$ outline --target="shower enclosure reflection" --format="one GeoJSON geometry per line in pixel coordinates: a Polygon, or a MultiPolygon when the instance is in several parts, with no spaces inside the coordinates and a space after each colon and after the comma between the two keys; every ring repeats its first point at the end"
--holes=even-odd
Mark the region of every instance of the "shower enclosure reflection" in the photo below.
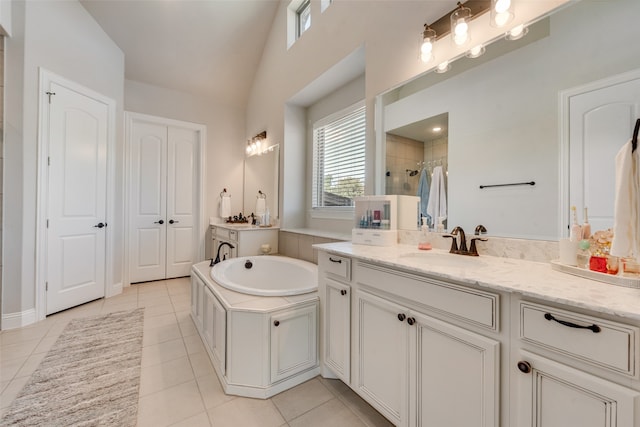
{"type": "MultiPolygon", "coordinates": [[[[386,131],[386,159],[385,194],[410,195],[428,199],[430,185],[434,170],[438,166],[442,168],[445,192],[447,188],[448,140],[448,113],[443,113],[411,124],[386,131]],[[426,181],[421,188],[420,184],[421,179],[426,181]],[[425,184],[428,191],[423,190],[425,184]]],[[[426,206],[429,200],[420,200],[426,206]]]]}

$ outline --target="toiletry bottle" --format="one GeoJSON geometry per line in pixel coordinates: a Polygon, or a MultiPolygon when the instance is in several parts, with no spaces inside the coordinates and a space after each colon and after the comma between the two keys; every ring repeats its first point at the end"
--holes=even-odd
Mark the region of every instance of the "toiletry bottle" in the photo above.
{"type": "Polygon", "coordinates": [[[590,257],[591,257],[590,246],[590,242],[586,239],[582,239],[579,243],[577,255],[577,267],[585,269],[589,269],[590,257]]]}
{"type": "Polygon", "coordinates": [[[570,229],[570,237],[569,235],[570,241],[572,241],[577,242],[581,240],[582,236],[582,227],[578,224],[577,215],[577,211],[575,206],[571,206],[572,215],[573,219],[573,222],[570,229]]]}
{"type": "Polygon", "coordinates": [[[269,225],[270,227],[270,214],[268,206],[267,205],[264,215],[264,223],[263,225],[268,227],[269,225]]]}
{"type": "Polygon", "coordinates": [[[438,221],[436,231],[440,233],[443,233],[444,231],[444,224],[443,226],[444,217],[438,217],[438,221]]]}
{"type": "Polygon", "coordinates": [[[585,207],[584,210],[584,221],[582,227],[582,239],[586,239],[588,240],[591,236],[591,227],[588,221],[587,207],[585,207]]]}

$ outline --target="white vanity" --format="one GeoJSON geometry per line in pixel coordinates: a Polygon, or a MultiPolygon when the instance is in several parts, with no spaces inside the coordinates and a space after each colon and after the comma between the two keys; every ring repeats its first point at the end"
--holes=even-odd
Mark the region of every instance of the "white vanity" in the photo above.
{"type": "Polygon", "coordinates": [[[279,227],[265,227],[255,226],[248,224],[231,224],[223,223],[221,224],[211,224],[210,228],[211,244],[210,257],[215,258],[220,244],[226,242],[233,246],[233,248],[226,245],[220,250],[220,260],[244,256],[262,255],[262,245],[268,245],[270,249],[267,253],[274,254],[278,253],[278,239],[279,227]]]}
{"type": "Polygon", "coordinates": [[[340,379],[397,426],[465,426],[640,427],[640,291],[601,283],[553,271],[549,264],[486,256],[474,257],[448,254],[444,251],[419,251],[413,246],[380,247],[356,245],[347,242],[318,245],[321,333],[320,348],[322,375],[340,379]]]}

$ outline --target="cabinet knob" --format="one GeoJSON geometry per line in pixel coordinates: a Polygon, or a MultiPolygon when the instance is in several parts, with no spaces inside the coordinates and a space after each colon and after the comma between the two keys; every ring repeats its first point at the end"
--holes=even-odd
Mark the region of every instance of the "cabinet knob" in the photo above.
{"type": "Polygon", "coordinates": [[[531,372],[532,368],[529,362],[525,361],[520,361],[517,363],[517,367],[522,373],[526,373],[527,374],[531,372]]]}
{"type": "Polygon", "coordinates": [[[406,315],[403,313],[399,313],[397,316],[399,321],[404,321],[406,319],[406,315]]]}
{"type": "Polygon", "coordinates": [[[280,323],[278,320],[275,320],[273,323],[275,327],[278,327],[280,323]]]}
{"type": "Polygon", "coordinates": [[[347,294],[347,291],[343,289],[343,290],[340,291],[340,294],[344,296],[345,295],[347,294]]]}
{"type": "Polygon", "coordinates": [[[407,320],[408,324],[410,325],[414,325],[416,322],[415,318],[411,317],[410,316],[407,320]]]}

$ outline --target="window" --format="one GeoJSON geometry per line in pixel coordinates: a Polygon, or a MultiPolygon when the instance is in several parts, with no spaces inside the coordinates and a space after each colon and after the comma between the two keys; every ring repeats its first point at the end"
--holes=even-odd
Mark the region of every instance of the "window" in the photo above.
{"type": "Polygon", "coordinates": [[[297,32],[296,36],[299,38],[303,33],[305,31],[310,27],[311,23],[311,7],[310,0],[307,0],[302,3],[296,11],[297,32]]]}
{"type": "Polygon", "coordinates": [[[354,197],[364,195],[365,163],[365,107],[363,102],[343,111],[319,121],[313,127],[313,175],[312,208],[341,207],[354,205],[354,197]]]}

